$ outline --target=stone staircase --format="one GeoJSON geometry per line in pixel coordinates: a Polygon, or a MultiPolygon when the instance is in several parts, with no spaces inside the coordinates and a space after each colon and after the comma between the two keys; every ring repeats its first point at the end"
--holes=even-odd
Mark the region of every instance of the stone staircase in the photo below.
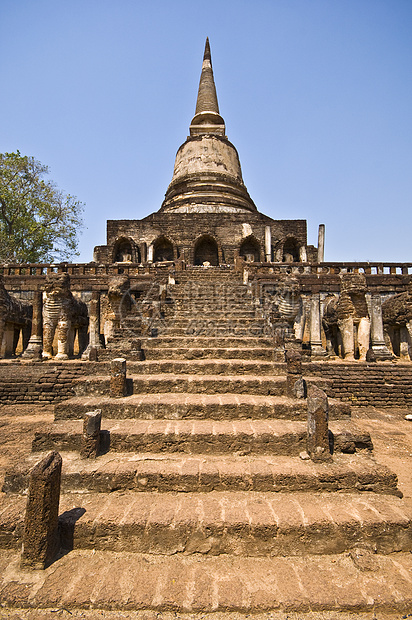
{"type": "MultiPolygon", "coordinates": [[[[183,557],[200,557],[220,556],[249,562],[251,557],[273,559],[273,571],[280,557],[331,556],[360,549],[379,555],[412,550],[412,512],[405,506],[397,487],[397,476],[374,460],[371,437],[352,424],[349,405],[329,400],[332,462],[316,463],[306,459],[306,401],[287,396],[285,364],[273,360],[273,340],[265,334],[267,322],[248,287],[237,281],[233,272],[199,269],[180,273],[171,287],[168,304],[150,326],[150,334],[140,340],[145,360],[127,362],[129,396],[111,399],[107,363],[102,362],[102,375],[75,380],[76,396],[55,406],[55,424],[36,434],[28,461],[6,475],[4,488],[9,505],[0,514],[0,545],[12,548],[21,544],[23,510],[30,468],[53,448],[63,456],[62,491],[60,506],[62,540],[67,549],[183,557]],[[83,415],[98,408],[102,410],[101,455],[96,459],[80,459],[83,415]]],[[[121,339],[127,340],[133,317],[123,324],[114,352],[118,352],[121,339]]],[[[312,378],[317,385],[324,388],[328,381],[312,378]]]]}

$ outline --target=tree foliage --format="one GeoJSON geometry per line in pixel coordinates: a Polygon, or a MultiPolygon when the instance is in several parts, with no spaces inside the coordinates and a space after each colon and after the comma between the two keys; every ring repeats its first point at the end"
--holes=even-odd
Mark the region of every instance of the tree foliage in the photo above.
{"type": "Polygon", "coordinates": [[[18,152],[0,154],[0,261],[21,263],[26,262],[48,262],[66,260],[77,254],[78,234],[83,225],[82,217],[83,205],[77,198],[59,190],[53,182],[44,178],[48,173],[48,167],[32,157],[23,156],[18,152]]]}

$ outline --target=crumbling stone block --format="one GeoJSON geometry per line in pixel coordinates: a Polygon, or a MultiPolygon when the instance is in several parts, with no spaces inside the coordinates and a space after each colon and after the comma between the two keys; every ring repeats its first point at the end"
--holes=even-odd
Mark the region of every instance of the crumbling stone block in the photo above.
{"type": "Polygon", "coordinates": [[[127,395],[126,373],[126,360],[123,358],[116,358],[111,361],[110,393],[110,396],[116,398],[123,397],[127,395]]]}
{"type": "Polygon", "coordinates": [[[305,379],[300,375],[294,375],[290,374],[292,375],[287,375],[286,379],[287,385],[287,395],[293,398],[304,399],[307,395],[307,387],[305,379]]]}
{"type": "Polygon", "coordinates": [[[287,368],[287,375],[286,379],[287,385],[287,395],[291,397],[300,399],[305,398],[307,394],[306,383],[302,375],[302,354],[300,350],[296,349],[288,349],[285,353],[286,364],[287,368]]]}
{"type": "Polygon", "coordinates": [[[97,362],[98,360],[98,350],[96,347],[92,346],[84,353],[82,357],[83,359],[87,359],[88,361],[97,362]]]}
{"type": "Polygon", "coordinates": [[[37,569],[43,569],[50,565],[56,556],[60,545],[58,526],[58,516],[60,493],[62,458],[58,452],[52,451],[32,469],[30,476],[28,498],[26,510],[21,561],[22,568],[37,569]]]}
{"type": "Polygon", "coordinates": [[[287,374],[302,375],[302,355],[300,351],[296,349],[288,349],[285,354],[286,363],[287,367],[287,374]]]}
{"type": "Polygon", "coordinates": [[[101,420],[102,414],[101,410],[96,410],[91,412],[87,412],[85,415],[83,424],[82,445],[80,453],[82,458],[95,458],[98,456],[100,448],[100,440],[101,420]]]}
{"type": "Polygon", "coordinates": [[[180,258],[175,261],[175,270],[178,271],[184,271],[186,268],[186,263],[184,259],[180,258]]]}
{"type": "Polygon", "coordinates": [[[313,385],[308,386],[308,393],[307,412],[308,416],[307,421],[307,451],[313,461],[331,461],[329,442],[328,415],[328,399],[324,391],[313,385]]]}
{"type": "Polygon", "coordinates": [[[140,339],[136,339],[131,341],[131,352],[133,355],[135,359],[136,357],[139,361],[143,361],[145,358],[144,352],[142,349],[142,342],[140,339]]]}

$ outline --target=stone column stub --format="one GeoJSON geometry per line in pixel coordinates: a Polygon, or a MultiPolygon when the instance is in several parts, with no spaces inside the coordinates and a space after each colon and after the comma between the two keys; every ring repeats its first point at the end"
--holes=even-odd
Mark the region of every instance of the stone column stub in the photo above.
{"type": "Polygon", "coordinates": [[[82,458],[95,458],[98,456],[100,447],[100,436],[102,412],[99,408],[98,410],[87,412],[84,417],[83,423],[82,446],[80,453],[82,458]]]}
{"type": "Polygon", "coordinates": [[[22,354],[22,358],[37,360],[42,360],[43,334],[42,305],[43,307],[43,295],[41,291],[35,291],[34,293],[32,305],[33,309],[31,334],[27,348],[22,354]]]}
{"type": "Polygon", "coordinates": [[[271,262],[272,258],[271,253],[271,230],[270,226],[265,226],[265,256],[266,262],[271,262]]]}
{"type": "Polygon", "coordinates": [[[399,331],[400,341],[399,345],[400,351],[399,357],[401,361],[405,362],[410,360],[409,351],[409,329],[405,326],[401,326],[399,331]]]}
{"type": "Polygon", "coordinates": [[[385,342],[382,315],[382,304],[381,295],[379,294],[372,294],[370,298],[371,333],[372,349],[375,355],[376,359],[383,360],[388,360],[393,359],[393,355],[388,348],[385,342]]]}
{"type": "Polygon", "coordinates": [[[308,389],[307,408],[307,451],[310,457],[314,461],[331,461],[332,459],[330,452],[329,441],[328,414],[328,398],[324,391],[314,385],[309,385],[308,389]]]}
{"type": "Polygon", "coordinates": [[[318,248],[317,259],[318,263],[323,263],[324,261],[324,257],[325,235],[325,227],[324,223],[319,225],[318,236],[318,248]]]}
{"type": "Polygon", "coordinates": [[[301,352],[297,349],[287,349],[285,353],[285,357],[287,368],[287,373],[295,375],[302,375],[302,356],[301,352]]]}
{"type": "Polygon", "coordinates": [[[327,354],[322,345],[321,332],[320,296],[319,292],[314,292],[311,297],[310,314],[310,336],[311,354],[315,357],[323,357],[327,354]]]}
{"type": "Polygon", "coordinates": [[[98,353],[98,349],[102,348],[100,337],[100,291],[94,291],[93,290],[89,308],[89,343],[86,349],[82,355],[82,358],[90,361],[97,361],[98,353]]]}
{"type": "Polygon", "coordinates": [[[119,398],[127,396],[126,371],[126,359],[122,358],[116,358],[111,360],[110,367],[110,396],[114,398],[119,398]]]}
{"type": "Polygon", "coordinates": [[[144,361],[145,359],[145,354],[142,348],[142,340],[140,339],[133,339],[130,341],[131,353],[133,355],[133,359],[137,359],[139,361],[144,361]]]}
{"type": "Polygon", "coordinates": [[[287,371],[286,381],[287,385],[287,394],[289,397],[302,399],[306,397],[307,391],[306,381],[303,379],[302,372],[302,355],[299,349],[289,349],[285,351],[285,356],[287,371]]]}
{"type": "Polygon", "coordinates": [[[29,569],[43,569],[50,565],[58,553],[60,545],[58,520],[61,478],[62,458],[58,452],[52,451],[31,470],[24,527],[23,544],[21,559],[21,567],[29,569]]]}

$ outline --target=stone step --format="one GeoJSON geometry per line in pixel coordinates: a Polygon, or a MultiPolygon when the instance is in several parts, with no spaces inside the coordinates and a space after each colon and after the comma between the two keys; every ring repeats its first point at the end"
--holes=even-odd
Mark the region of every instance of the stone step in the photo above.
{"type": "MultiPolygon", "coordinates": [[[[200,291],[182,289],[181,291],[172,290],[169,297],[165,301],[165,306],[178,307],[184,309],[189,309],[203,306],[212,309],[214,304],[216,304],[216,310],[221,311],[230,311],[230,309],[240,309],[244,308],[251,309],[261,306],[259,299],[254,296],[250,291],[244,290],[230,293],[223,288],[218,287],[210,290],[204,289],[200,291]]],[[[136,303],[145,303],[145,298],[141,301],[136,303]]]]}
{"type": "MultiPolygon", "coordinates": [[[[229,324],[213,322],[213,324],[201,324],[182,326],[175,326],[172,321],[169,323],[161,321],[156,321],[147,326],[147,335],[151,337],[188,337],[219,338],[225,340],[233,338],[243,339],[246,338],[263,338],[272,336],[271,327],[257,322],[247,326],[240,324],[236,326],[229,324]]],[[[127,340],[131,336],[137,338],[141,336],[142,332],[139,328],[131,326],[124,328],[124,336],[127,340]]]]}
{"type": "MultiPolygon", "coordinates": [[[[221,312],[215,309],[199,308],[184,312],[172,309],[164,314],[164,318],[168,322],[172,321],[176,322],[178,326],[186,326],[190,324],[201,324],[213,322],[221,324],[225,324],[229,323],[237,325],[239,322],[243,323],[247,326],[257,321],[260,322],[266,320],[266,316],[260,312],[255,312],[254,310],[238,312],[221,312]]],[[[126,321],[130,318],[127,316],[126,321]]]]}
{"type": "Polygon", "coordinates": [[[254,297],[250,292],[242,292],[242,294],[228,295],[223,291],[217,290],[209,293],[204,291],[202,294],[183,293],[180,295],[174,290],[163,307],[177,308],[188,311],[203,307],[213,311],[226,312],[248,310],[252,310],[263,307],[259,300],[254,297]]]}
{"type": "MultiPolygon", "coordinates": [[[[201,394],[245,394],[267,396],[285,396],[287,387],[285,376],[243,375],[205,375],[161,373],[163,374],[129,375],[127,382],[128,394],[161,393],[171,392],[176,393],[201,394]]],[[[89,376],[74,379],[72,384],[76,396],[98,396],[110,395],[110,379],[106,376],[89,376]]],[[[316,385],[322,389],[327,387],[331,380],[318,377],[308,377],[307,383],[316,385]]]]}
{"type": "Polygon", "coordinates": [[[170,289],[176,288],[180,286],[187,285],[195,287],[210,287],[214,286],[245,287],[249,286],[243,284],[243,279],[236,277],[233,273],[213,275],[208,276],[208,275],[193,273],[188,274],[183,272],[175,275],[175,284],[169,285],[170,289]]]}
{"type": "Polygon", "coordinates": [[[240,288],[250,288],[250,286],[243,284],[243,280],[233,274],[220,274],[217,276],[205,276],[201,277],[197,274],[187,274],[181,273],[175,275],[175,284],[169,285],[169,288],[172,289],[184,286],[192,286],[193,288],[200,287],[200,288],[217,286],[216,287],[226,286],[229,288],[239,287],[240,288]]]}
{"type": "MultiPolygon", "coordinates": [[[[83,418],[86,412],[102,409],[103,419],[202,419],[206,418],[218,420],[223,419],[261,418],[278,419],[307,420],[307,408],[306,401],[301,399],[293,399],[282,396],[264,396],[244,394],[186,394],[170,393],[136,394],[123,398],[111,398],[106,396],[76,397],[64,401],[55,405],[55,420],[83,418]]],[[[333,399],[329,399],[329,420],[350,419],[350,405],[333,399]]]]}
{"type": "Polygon", "coordinates": [[[175,359],[173,360],[184,359],[192,360],[201,359],[221,359],[257,360],[262,360],[271,361],[274,357],[274,353],[272,349],[267,347],[235,348],[190,348],[184,347],[178,348],[159,347],[155,348],[150,346],[143,349],[147,360],[175,359]]]}
{"type": "Polygon", "coordinates": [[[168,293],[172,295],[176,292],[185,292],[189,291],[199,295],[209,292],[224,291],[230,293],[236,292],[243,293],[247,291],[251,291],[252,286],[248,284],[243,284],[243,281],[237,280],[230,277],[221,279],[219,278],[212,278],[208,279],[192,278],[185,279],[178,276],[175,280],[175,284],[169,284],[167,287],[168,293]]]}
{"type": "MultiPolygon", "coordinates": [[[[128,377],[128,386],[129,394],[155,393],[162,392],[209,394],[228,394],[226,393],[269,395],[285,395],[286,385],[286,379],[282,376],[267,376],[247,375],[243,376],[235,375],[202,375],[183,374],[175,375],[171,373],[167,374],[140,375],[133,375],[128,377]]],[[[110,391],[110,379],[105,376],[86,376],[73,380],[73,388],[76,396],[108,395],[110,391]]],[[[321,385],[322,380],[317,377],[309,380],[321,385]]]]}
{"type": "Polygon", "coordinates": [[[217,281],[201,282],[188,281],[184,282],[178,280],[176,284],[167,286],[167,297],[173,299],[193,299],[204,298],[210,296],[224,298],[235,298],[244,299],[254,297],[254,291],[251,286],[233,282],[229,280],[222,282],[217,281]]]}
{"type": "MultiPolygon", "coordinates": [[[[247,420],[142,420],[120,419],[116,420],[103,420],[101,436],[103,451],[108,449],[112,452],[139,452],[202,454],[228,454],[275,455],[296,456],[306,450],[307,438],[307,423],[303,421],[253,419],[247,420]]],[[[60,451],[81,451],[83,421],[59,421],[36,432],[31,446],[33,451],[55,450],[60,451]]],[[[350,422],[333,422],[330,426],[330,444],[332,453],[353,453],[360,450],[372,450],[373,446],[369,433],[361,431],[350,422]]]]}
{"type": "Polygon", "coordinates": [[[219,266],[213,266],[206,268],[202,266],[187,266],[186,269],[176,273],[176,280],[185,279],[192,279],[195,277],[199,279],[215,279],[219,280],[226,278],[232,281],[241,281],[240,274],[235,272],[233,266],[227,266],[223,268],[219,266]]]}
{"type": "MultiPolygon", "coordinates": [[[[258,336],[261,332],[261,329],[270,327],[265,317],[260,314],[252,314],[248,317],[218,316],[211,314],[207,315],[201,308],[199,311],[191,313],[186,317],[176,317],[174,314],[166,315],[165,321],[169,326],[173,326],[180,329],[187,329],[189,328],[197,333],[201,330],[210,329],[229,329],[237,331],[242,330],[246,334],[247,331],[260,329],[258,336]]],[[[253,331],[249,334],[253,337],[255,335],[253,331]]],[[[159,323],[163,324],[164,320],[159,323]]]]}
{"type": "Polygon", "coordinates": [[[273,351],[274,343],[272,337],[241,336],[235,337],[231,336],[227,337],[203,336],[195,336],[182,335],[178,336],[170,336],[150,337],[142,338],[142,347],[145,349],[158,347],[177,348],[235,348],[256,347],[260,348],[265,347],[269,348],[273,351]]]}
{"type": "Polygon", "coordinates": [[[238,374],[243,375],[269,375],[271,376],[284,374],[284,364],[265,361],[229,359],[225,360],[214,359],[198,360],[195,359],[177,360],[172,356],[168,359],[150,360],[142,361],[138,364],[128,365],[128,369],[132,374],[147,375],[173,374],[178,375],[195,375],[234,375],[238,374]]]}
{"type": "MultiPolygon", "coordinates": [[[[375,553],[406,552],[412,550],[412,507],[397,498],[366,493],[357,495],[345,493],[337,494],[293,493],[278,494],[259,492],[240,492],[187,493],[62,493],[60,505],[60,518],[63,541],[70,549],[86,549],[155,554],[196,554],[269,557],[267,556],[341,554],[358,545],[375,553]]],[[[1,546],[15,547],[21,542],[23,503],[19,498],[8,498],[0,515],[1,546]]]]}
{"type": "Polygon", "coordinates": [[[202,318],[226,320],[231,319],[245,319],[262,318],[266,317],[267,313],[265,309],[248,303],[243,303],[238,305],[222,304],[217,300],[209,300],[209,302],[192,304],[190,301],[180,304],[175,303],[162,309],[164,317],[169,318],[169,317],[182,319],[193,318],[198,319],[202,318]]]}
{"type": "MultiPolygon", "coordinates": [[[[211,309],[203,307],[187,310],[181,310],[173,308],[166,312],[165,316],[168,320],[172,320],[186,323],[196,321],[213,321],[217,320],[221,321],[242,320],[248,321],[265,318],[261,312],[257,312],[253,309],[248,310],[244,309],[240,310],[225,311],[221,312],[214,307],[210,308],[211,309]]],[[[126,320],[130,318],[127,316],[126,320]]]]}
{"type": "Polygon", "coordinates": [[[192,323],[207,323],[214,322],[217,324],[229,324],[238,325],[243,323],[248,325],[259,322],[265,321],[266,317],[262,312],[257,312],[253,309],[234,312],[228,311],[220,311],[213,305],[208,309],[201,307],[183,312],[173,308],[167,308],[167,311],[159,316],[151,317],[142,317],[141,313],[132,314],[122,317],[121,326],[125,328],[149,319],[155,321],[159,320],[173,321],[179,326],[186,326],[192,323]]]}
{"type": "Polygon", "coordinates": [[[241,321],[236,324],[232,322],[220,321],[200,321],[196,320],[190,321],[174,321],[173,319],[169,321],[157,320],[146,324],[142,327],[140,323],[132,322],[124,322],[119,331],[118,336],[123,337],[125,332],[140,333],[145,329],[152,330],[157,330],[159,334],[164,335],[201,336],[205,337],[218,336],[241,336],[258,337],[265,334],[267,327],[262,320],[254,320],[250,322],[241,321]]]}
{"type": "MultiPolygon", "coordinates": [[[[236,339],[238,346],[213,346],[214,339],[209,339],[209,346],[198,345],[197,339],[189,337],[191,346],[180,346],[181,342],[188,338],[170,338],[161,334],[155,338],[144,336],[140,333],[132,334],[128,331],[108,341],[105,349],[99,349],[99,360],[108,356],[110,351],[119,350],[119,358],[123,349],[127,359],[141,360],[140,355],[130,358],[130,353],[136,353],[134,341],[139,340],[142,344],[142,349],[144,353],[144,359],[200,359],[204,358],[246,360],[260,359],[270,361],[280,358],[284,361],[284,353],[275,351],[273,346],[252,346],[242,345],[242,340],[246,341],[250,339],[236,339]]],[[[201,342],[208,339],[201,338],[201,342]]]]}
{"type": "MultiPolygon", "coordinates": [[[[199,455],[119,452],[103,454],[96,459],[82,459],[77,452],[61,452],[63,462],[62,477],[62,490],[67,491],[89,491],[109,494],[115,491],[127,491],[142,492],[149,496],[150,492],[203,493],[218,492],[257,491],[272,493],[305,492],[309,498],[311,492],[373,492],[379,494],[401,495],[397,488],[397,476],[384,466],[377,464],[369,454],[335,454],[332,462],[322,464],[292,456],[234,455],[199,455]]],[[[37,452],[28,456],[25,461],[6,473],[3,489],[5,493],[24,493],[28,486],[29,471],[47,453],[37,452]]]]}
{"type": "Polygon", "coordinates": [[[217,296],[216,299],[198,298],[188,298],[176,299],[175,297],[165,304],[162,309],[167,312],[178,312],[183,317],[198,310],[203,308],[206,313],[213,315],[219,314],[228,315],[233,315],[247,316],[251,313],[255,313],[264,310],[265,306],[256,301],[255,299],[249,296],[243,299],[239,299],[227,300],[217,296]]]}
{"type": "Polygon", "coordinates": [[[123,618],[138,620],[207,620],[288,620],[344,620],[399,619],[406,616],[412,608],[412,590],[409,576],[412,570],[412,554],[399,552],[393,555],[372,554],[365,549],[352,549],[350,554],[274,557],[235,557],[222,555],[214,556],[204,552],[194,555],[175,554],[170,556],[81,549],[65,554],[39,576],[36,570],[33,575],[16,570],[20,557],[16,551],[0,551],[0,564],[3,575],[1,594],[5,617],[12,619],[49,620],[59,615],[76,620],[119,620],[123,618]],[[13,609],[22,606],[26,609],[13,609]]]}
{"type": "Polygon", "coordinates": [[[183,277],[179,274],[175,279],[175,284],[168,284],[168,290],[172,291],[187,288],[193,289],[194,291],[198,290],[201,292],[204,290],[216,288],[231,290],[242,289],[246,290],[251,288],[250,284],[245,285],[242,280],[233,277],[233,275],[225,278],[213,278],[183,277]]]}
{"type": "MultiPolygon", "coordinates": [[[[250,285],[245,285],[241,283],[232,281],[229,279],[221,282],[218,280],[200,281],[184,281],[177,279],[174,284],[167,285],[167,291],[166,298],[172,298],[177,297],[182,298],[186,297],[193,298],[208,296],[216,296],[220,293],[220,296],[243,297],[252,296],[256,289],[250,285]]],[[[152,291],[148,291],[146,294],[149,299],[152,291]]],[[[157,286],[154,293],[158,293],[159,288],[157,286]]],[[[137,299],[142,299],[142,296],[137,299]]]]}

